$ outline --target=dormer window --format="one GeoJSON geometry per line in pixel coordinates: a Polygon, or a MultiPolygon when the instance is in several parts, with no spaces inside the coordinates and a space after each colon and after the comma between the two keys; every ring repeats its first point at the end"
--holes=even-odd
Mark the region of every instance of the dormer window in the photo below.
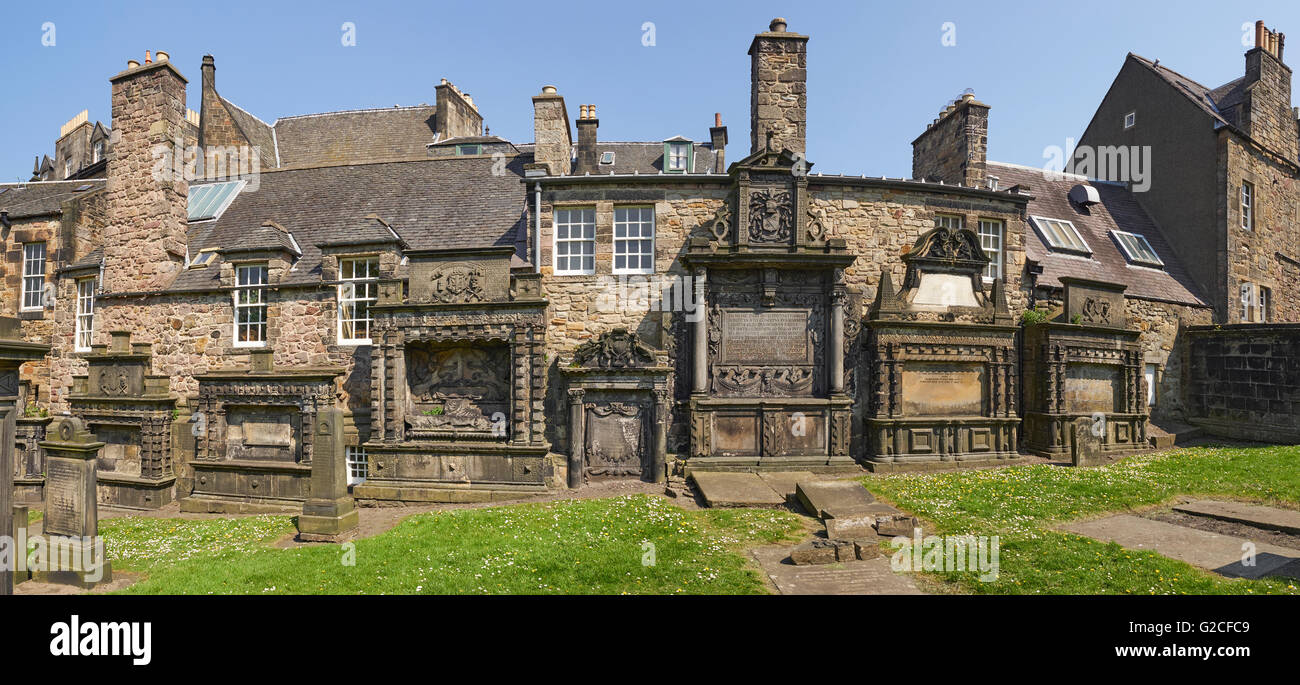
{"type": "Polygon", "coordinates": [[[92,163],[98,163],[103,159],[104,147],[104,142],[102,141],[96,141],[93,146],[92,157],[92,163]]]}
{"type": "Polygon", "coordinates": [[[1091,250],[1071,221],[1036,216],[1032,216],[1033,222],[1042,237],[1053,251],[1077,253],[1087,256],[1091,256],[1091,250]]]}
{"type": "Polygon", "coordinates": [[[679,136],[665,141],[664,162],[664,171],[668,173],[691,173],[693,169],[693,143],[679,136]]]}
{"type": "Polygon", "coordinates": [[[456,155],[461,156],[476,155],[481,154],[481,145],[477,144],[460,144],[456,146],[456,155]]]}

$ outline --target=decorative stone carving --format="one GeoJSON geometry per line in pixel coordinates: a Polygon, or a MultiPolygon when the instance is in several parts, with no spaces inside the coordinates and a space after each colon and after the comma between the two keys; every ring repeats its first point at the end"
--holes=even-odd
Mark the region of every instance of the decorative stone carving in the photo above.
{"type": "Polygon", "coordinates": [[[707,224],[708,228],[714,239],[721,242],[725,242],[731,234],[732,217],[729,203],[724,202],[715,215],[715,217],[707,224]]]}
{"type": "Polygon", "coordinates": [[[793,228],[793,209],[790,192],[778,189],[752,190],[749,200],[750,223],[749,228],[749,240],[755,243],[780,243],[789,241],[793,228]]]}
{"type": "Polygon", "coordinates": [[[435,269],[430,276],[434,301],[448,303],[482,302],[485,298],[483,283],[484,272],[482,268],[473,264],[457,262],[435,269]]]}
{"type": "Polygon", "coordinates": [[[808,216],[808,236],[810,240],[817,242],[825,240],[831,234],[831,221],[827,216],[824,209],[817,207],[809,209],[808,216]]]}
{"type": "Polygon", "coordinates": [[[602,334],[598,338],[579,345],[574,352],[574,362],[582,366],[602,368],[620,368],[652,365],[655,361],[654,355],[650,348],[641,343],[637,335],[624,328],[617,328],[602,334]]]}

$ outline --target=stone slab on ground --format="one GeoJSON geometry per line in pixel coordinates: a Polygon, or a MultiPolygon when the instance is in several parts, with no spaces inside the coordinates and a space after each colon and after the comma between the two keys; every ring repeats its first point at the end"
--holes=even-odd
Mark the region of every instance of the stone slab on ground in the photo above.
{"type": "Polygon", "coordinates": [[[795,497],[797,483],[804,481],[812,481],[817,477],[810,471],[788,471],[786,472],[763,472],[758,474],[765,483],[779,494],[788,498],[795,497]]]}
{"type": "Polygon", "coordinates": [[[1239,523],[1270,530],[1275,530],[1292,534],[1300,534],[1300,511],[1289,510],[1237,502],[1204,500],[1173,506],[1174,510],[1183,513],[1239,523]]]}
{"type": "Polygon", "coordinates": [[[876,536],[876,528],[877,518],[874,513],[852,515],[836,518],[826,518],[824,521],[827,538],[833,540],[852,540],[876,536]]]}
{"type": "Polygon", "coordinates": [[[840,518],[858,514],[866,513],[868,507],[875,502],[874,496],[857,480],[832,480],[830,481],[802,481],[797,483],[795,495],[798,502],[805,510],[814,516],[825,518],[840,518]]]}
{"type": "Polygon", "coordinates": [[[699,493],[709,507],[749,507],[772,508],[779,507],[785,503],[785,498],[770,486],[757,474],[745,472],[695,472],[691,476],[699,493]]]}
{"type": "Polygon", "coordinates": [[[855,561],[816,566],[797,566],[785,561],[788,551],[786,547],[774,546],[757,548],[752,551],[753,556],[781,594],[788,595],[885,595],[890,594],[911,595],[922,594],[910,576],[894,573],[890,568],[889,557],[883,556],[864,561],[855,561]]]}
{"type": "Polygon", "coordinates": [[[1254,579],[1274,574],[1284,567],[1300,559],[1300,550],[1253,542],[1255,553],[1255,566],[1246,566],[1242,563],[1244,547],[1248,540],[1126,514],[1089,521],[1073,523],[1061,527],[1062,530],[1104,541],[1112,541],[1130,549],[1150,551],[1228,576],[1254,579]]]}

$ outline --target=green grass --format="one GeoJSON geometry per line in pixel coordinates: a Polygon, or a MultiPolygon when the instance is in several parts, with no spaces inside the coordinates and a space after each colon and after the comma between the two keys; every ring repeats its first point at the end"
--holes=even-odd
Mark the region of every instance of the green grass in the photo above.
{"type": "Polygon", "coordinates": [[[576,500],[427,513],[410,517],[383,534],[348,545],[321,545],[279,550],[266,545],[291,530],[287,516],[205,521],[146,519],[118,519],[100,526],[116,569],[146,573],[147,578],[122,591],[129,594],[697,594],[751,594],[765,591],[757,573],[747,567],[740,547],[795,539],[802,531],[798,517],[786,512],[759,510],[686,512],[659,497],[641,495],[591,500],[576,500]]]}
{"type": "Polygon", "coordinates": [[[1264,502],[1291,508],[1300,507],[1300,447],[1194,448],[1132,458],[1104,467],[1087,469],[1040,465],[973,471],[865,477],[867,488],[935,524],[940,534],[1000,535],[1000,575],[994,583],[979,582],[971,572],[937,573],[930,575],[954,591],[981,593],[1147,594],[1298,593],[1295,581],[1268,579],[1252,581],[1227,579],[1151,552],[1141,552],[1050,529],[1065,521],[1095,518],[1105,513],[1146,508],[1167,502],[1179,495],[1204,495],[1264,502]]]}
{"type": "Polygon", "coordinates": [[[29,508],[28,513],[28,523],[30,524],[38,521],[42,519],[43,515],[43,511],[29,508]]]}

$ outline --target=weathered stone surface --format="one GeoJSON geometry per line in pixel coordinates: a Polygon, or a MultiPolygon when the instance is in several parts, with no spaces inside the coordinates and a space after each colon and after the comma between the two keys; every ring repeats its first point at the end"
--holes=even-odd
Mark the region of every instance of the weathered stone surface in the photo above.
{"type": "Polygon", "coordinates": [[[1071,462],[1073,466],[1100,466],[1108,462],[1103,451],[1103,437],[1097,434],[1099,422],[1091,417],[1081,417],[1076,419],[1070,424],[1071,432],[1071,462]]]}
{"type": "Polygon", "coordinates": [[[797,565],[784,562],[787,557],[787,549],[779,546],[757,548],[752,554],[781,594],[790,595],[850,595],[922,594],[910,576],[892,572],[888,558],[874,558],[867,561],[829,565],[797,565]]]}
{"type": "Polygon", "coordinates": [[[773,507],[783,505],[786,500],[756,474],[740,472],[696,472],[691,475],[697,489],[710,507],[773,507]]]}
{"type": "Polygon", "coordinates": [[[796,565],[811,565],[835,563],[838,559],[837,548],[835,541],[817,538],[800,545],[791,550],[789,555],[792,562],[796,565]]]}
{"type": "Polygon", "coordinates": [[[813,473],[805,471],[792,472],[773,471],[771,472],[762,472],[758,474],[766,484],[789,501],[796,496],[797,484],[801,482],[810,481],[815,477],[813,473]]]}
{"type": "Polygon", "coordinates": [[[876,558],[882,556],[883,552],[879,546],[878,542],[870,539],[864,540],[855,540],[853,544],[856,557],[860,560],[867,560],[876,558]]]}
{"type": "Polygon", "coordinates": [[[47,539],[46,558],[37,560],[38,570],[33,570],[33,580],[88,587],[112,581],[111,561],[104,557],[104,547],[98,537],[96,459],[104,443],[97,441],[80,420],[72,417],[61,417],[51,423],[47,440],[40,444],[47,456],[46,504],[41,526],[47,539]]]}
{"type": "Polygon", "coordinates": [[[876,533],[882,537],[913,536],[915,529],[920,527],[920,521],[912,516],[885,515],[877,517],[876,533]]]}
{"type": "Polygon", "coordinates": [[[855,539],[875,536],[876,514],[864,513],[862,514],[850,514],[843,517],[827,517],[824,521],[827,537],[833,540],[855,540],[855,539]]]}
{"type": "Polygon", "coordinates": [[[1238,502],[1214,501],[1206,500],[1177,505],[1172,508],[1176,511],[1184,513],[1240,523],[1264,529],[1281,531],[1292,534],[1300,534],[1300,512],[1272,507],[1247,504],[1238,502]]]}
{"type": "Polygon", "coordinates": [[[874,496],[859,482],[852,480],[839,480],[837,481],[807,481],[797,483],[795,495],[801,506],[812,515],[824,518],[837,518],[846,517],[866,512],[868,506],[875,502],[874,496]]]}
{"type": "Polygon", "coordinates": [[[1118,515],[1096,520],[1069,524],[1061,529],[1104,541],[1112,541],[1130,549],[1151,551],[1232,577],[1257,578],[1272,575],[1300,558],[1300,550],[1262,543],[1253,543],[1246,539],[1223,535],[1131,515],[1118,515]],[[1245,565],[1243,561],[1248,545],[1254,545],[1254,566],[1245,565]]]}
{"type": "Polygon", "coordinates": [[[342,412],[336,409],[329,409],[318,413],[312,439],[314,443],[311,483],[311,496],[303,505],[302,513],[297,520],[300,538],[304,540],[335,542],[349,538],[354,534],[359,518],[352,497],[347,490],[347,467],[344,454],[342,412]]]}

